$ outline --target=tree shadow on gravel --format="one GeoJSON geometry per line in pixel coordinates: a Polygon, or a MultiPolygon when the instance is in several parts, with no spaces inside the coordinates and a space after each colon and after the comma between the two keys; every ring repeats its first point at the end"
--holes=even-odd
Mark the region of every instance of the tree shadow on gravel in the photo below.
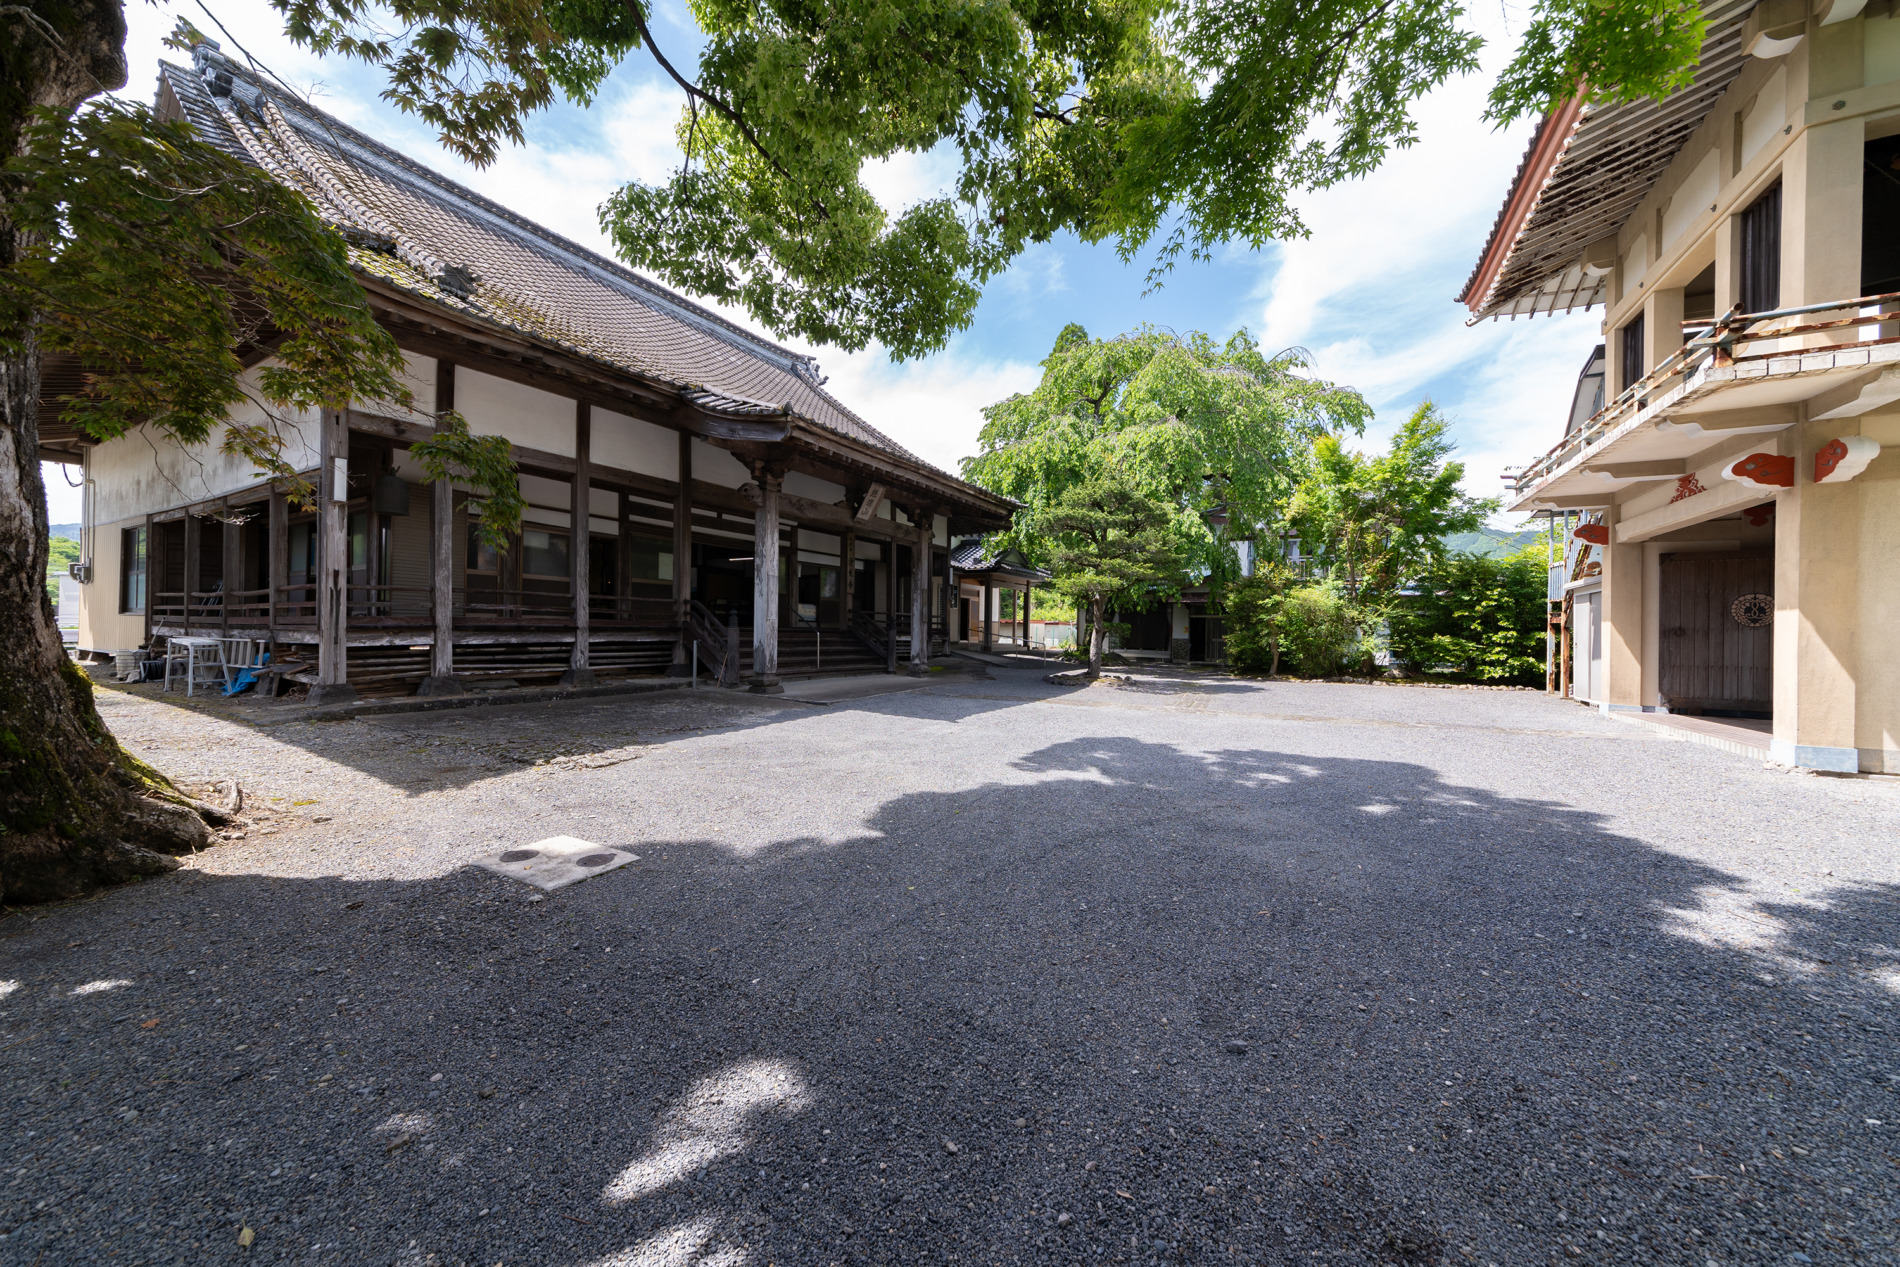
{"type": "MultiPolygon", "coordinates": [[[[892,714],[907,712],[902,703],[911,693],[869,697],[825,706],[722,689],[686,690],[554,701],[514,703],[317,721],[278,716],[263,724],[230,708],[219,711],[187,705],[178,697],[115,689],[100,692],[108,726],[121,726],[115,694],[175,704],[174,716],[240,726],[266,743],[278,745],[283,773],[308,772],[307,757],[334,763],[371,776],[406,795],[460,789],[539,765],[581,769],[600,768],[633,759],[644,748],[708,734],[756,729],[826,713],[861,710],[892,714]]],[[[961,720],[1059,694],[1050,686],[1019,697],[932,695],[961,720]]]]}
{"type": "Polygon", "coordinates": [[[971,1262],[1032,1263],[1666,1263],[1893,1262],[1893,990],[1900,907],[1890,887],[1765,903],[1730,876],[1668,857],[1576,810],[1447,784],[1422,765],[1234,751],[1203,755],[1117,737],[1051,745],[1017,763],[1023,780],[893,799],[845,843],[796,835],[743,860],[706,841],[648,841],[641,861],[546,899],[475,869],[408,884],[182,875],[0,924],[0,1018],[10,1176],[0,1192],[0,1262],[641,1265],[971,1262]]]}

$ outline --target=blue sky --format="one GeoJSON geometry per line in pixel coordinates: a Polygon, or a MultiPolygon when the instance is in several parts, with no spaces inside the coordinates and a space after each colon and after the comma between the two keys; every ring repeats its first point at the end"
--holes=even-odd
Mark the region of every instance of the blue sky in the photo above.
{"type": "MultiPolygon", "coordinates": [[[[1530,135],[1529,122],[1496,132],[1480,120],[1483,94],[1521,16],[1520,6],[1506,4],[1474,15],[1489,41],[1486,73],[1445,86],[1421,103],[1419,144],[1394,154],[1372,177],[1301,198],[1310,237],[1261,249],[1223,248],[1211,263],[1180,265],[1162,289],[1144,297],[1146,260],[1124,266],[1111,245],[1089,247],[1068,238],[1031,250],[988,287],[972,326],[934,356],[897,364],[876,348],[853,354],[812,346],[838,397],[915,451],[948,468],[973,451],[983,406],[1034,385],[1038,361],[1070,320],[1103,337],[1145,324],[1225,336],[1244,326],[1270,351],[1297,345],[1313,353],[1315,374],[1360,388],[1378,412],[1363,447],[1377,447],[1420,401],[1430,397],[1452,418],[1470,492],[1494,495],[1502,467],[1527,461],[1557,439],[1578,370],[1597,338],[1600,313],[1465,327],[1465,310],[1454,302],[1476,259],[1530,135]]],[[[594,208],[627,178],[661,179],[678,160],[673,136],[680,95],[641,51],[617,69],[592,109],[558,107],[536,117],[522,145],[481,171],[448,156],[425,127],[377,98],[383,84],[371,70],[348,62],[316,59],[282,38],[273,12],[263,4],[206,0],[238,44],[321,107],[529,217],[605,253],[594,208]]],[[[181,13],[215,36],[216,28],[196,4],[128,4],[130,96],[150,101],[159,58],[181,59],[159,43],[181,13]]],[[[886,164],[867,179],[875,194],[893,209],[940,190],[951,173],[940,157],[925,155],[886,164]]],[[[675,63],[690,62],[699,37],[683,4],[660,0],[654,36],[675,63]]],[[[78,519],[78,496],[48,467],[49,511],[54,523],[78,519]]]]}

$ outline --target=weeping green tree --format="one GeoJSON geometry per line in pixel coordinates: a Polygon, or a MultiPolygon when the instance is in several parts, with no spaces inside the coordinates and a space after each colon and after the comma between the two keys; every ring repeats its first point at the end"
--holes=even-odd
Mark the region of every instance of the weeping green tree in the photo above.
{"type": "Polygon", "coordinates": [[[1181,567],[1181,546],[1177,536],[1178,520],[1164,504],[1144,494],[1120,467],[1106,466],[1067,488],[1037,515],[1047,543],[1047,556],[1053,576],[1049,586],[1088,614],[1089,635],[1086,676],[1099,679],[1106,639],[1104,619],[1111,604],[1170,582],[1181,567]]]}
{"type": "Polygon", "coordinates": [[[987,408],[977,455],[963,462],[965,477],[1026,504],[1001,540],[1037,562],[1048,562],[1052,545],[1045,511],[1108,468],[1168,515],[1182,570],[1170,580],[1227,579],[1238,569],[1234,542],[1271,536],[1316,440],[1362,429],[1371,412],[1356,392],[1306,375],[1307,357],[1297,349],[1266,356],[1244,330],[1221,342],[1197,332],[1181,336],[1147,327],[1112,339],[1092,340],[1080,325],[1065,327],[1045,361],[1039,386],[987,408]]]}

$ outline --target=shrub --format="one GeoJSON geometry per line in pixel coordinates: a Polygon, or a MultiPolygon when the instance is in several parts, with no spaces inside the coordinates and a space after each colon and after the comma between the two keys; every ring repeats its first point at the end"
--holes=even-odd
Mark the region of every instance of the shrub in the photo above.
{"type": "Polygon", "coordinates": [[[1417,672],[1488,682],[1536,684],[1543,680],[1546,627],[1546,563],[1543,545],[1534,544],[1503,558],[1460,553],[1451,555],[1419,580],[1416,593],[1399,602],[1390,618],[1390,645],[1394,660],[1417,672]]]}
{"type": "Polygon", "coordinates": [[[1276,568],[1231,586],[1226,599],[1226,645],[1230,666],[1241,672],[1317,676],[1366,671],[1371,659],[1370,631],[1378,624],[1376,614],[1360,608],[1336,582],[1310,582],[1276,568]]]}

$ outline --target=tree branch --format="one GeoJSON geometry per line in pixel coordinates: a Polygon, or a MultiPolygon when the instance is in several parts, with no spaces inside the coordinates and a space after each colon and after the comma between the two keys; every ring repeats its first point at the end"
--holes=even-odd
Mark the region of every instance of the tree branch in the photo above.
{"type": "MultiPolygon", "coordinates": [[[[659,49],[652,36],[637,0],[623,0],[640,34],[643,45],[667,74],[692,98],[700,99],[734,125],[751,147],[789,182],[797,184],[791,174],[763,145],[751,127],[733,107],[715,95],[704,90],[681,75],[659,49]]],[[[823,214],[823,204],[814,203],[823,214]]]]}

